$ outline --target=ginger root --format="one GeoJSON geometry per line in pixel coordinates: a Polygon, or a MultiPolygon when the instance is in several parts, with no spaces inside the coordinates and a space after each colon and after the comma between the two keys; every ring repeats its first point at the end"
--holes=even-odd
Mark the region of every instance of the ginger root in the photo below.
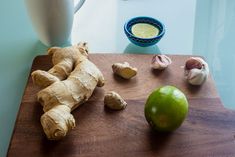
{"type": "Polygon", "coordinates": [[[54,66],[48,71],[37,70],[32,73],[32,78],[35,85],[45,88],[38,92],[37,97],[38,100],[43,107],[44,113],[41,117],[41,124],[46,135],[48,139],[57,140],[62,138],[66,136],[67,132],[75,127],[75,121],[73,116],[70,112],[89,99],[93,92],[96,86],[100,87],[104,85],[104,77],[100,71],[92,62],[88,60],[88,50],[87,43],[80,43],[80,44],[65,48],[53,47],[48,50],[48,54],[52,56],[52,62],[54,66]]]}
{"type": "Polygon", "coordinates": [[[119,94],[113,91],[108,92],[106,95],[105,93],[104,101],[104,105],[111,109],[115,110],[119,110],[124,109],[127,105],[127,104],[122,98],[119,94]]]}
{"type": "Polygon", "coordinates": [[[116,63],[112,65],[113,72],[118,75],[125,79],[130,79],[136,75],[137,73],[137,68],[131,67],[128,62],[123,62],[125,63],[116,63]]]}

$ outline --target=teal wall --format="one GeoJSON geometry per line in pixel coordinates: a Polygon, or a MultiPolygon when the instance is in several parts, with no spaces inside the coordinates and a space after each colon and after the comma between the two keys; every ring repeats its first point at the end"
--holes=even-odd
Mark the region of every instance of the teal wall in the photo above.
{"type": "Polygon", "coordinates": [[[0,140],[0,155],[1,157],[5,156],[13,129],[16,117],[25,85],[27,80],[32,61],[32,60],[36,55],[44,53],[44,47],[39,43],[26,15],[24,4],[22,0],[16,1],[1,0],[0,11],[0,51],[0,140]]]}

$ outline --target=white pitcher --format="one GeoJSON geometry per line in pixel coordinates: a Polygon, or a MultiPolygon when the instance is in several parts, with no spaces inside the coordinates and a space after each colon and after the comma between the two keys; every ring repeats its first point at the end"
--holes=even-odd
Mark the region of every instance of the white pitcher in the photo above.
{"type": "Polygon", "coordinates": [[[84,4],[85,0],[80,0],[78,4],[74,7],[74,0],[25,0],[26,6],[33,25],[38,35],[38,36],[42,43],[48,46],[60,46],[67,42],[68,42],[71,32],[73,23],[73,19],[74,15],[80,8],[83,4],[84,4]]]}

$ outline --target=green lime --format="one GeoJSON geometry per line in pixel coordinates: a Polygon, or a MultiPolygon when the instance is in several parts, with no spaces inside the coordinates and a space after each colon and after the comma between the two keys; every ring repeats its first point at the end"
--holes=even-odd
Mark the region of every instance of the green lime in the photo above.
{"type": "Polygon", "coordinates": [[[183,122],[187,115],[188,111],[188,102],[184,93],[175,87],[171,86],[164,86],[152,92],[148,98],[146,103],[145,106],[145,117],[148,122],[152,128],[158,131],[165,131],[170,132],[168,131],[173,131],[179,127],[183,122]]]}

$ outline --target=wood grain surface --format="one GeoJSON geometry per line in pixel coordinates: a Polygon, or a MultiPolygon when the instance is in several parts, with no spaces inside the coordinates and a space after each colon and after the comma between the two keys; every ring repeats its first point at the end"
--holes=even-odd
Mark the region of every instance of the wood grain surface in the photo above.
{"type": "MultiPolygon", "coordinates": [[[[91,99],[73,112],[76,122],[76,128],[70,132],[67,137],[60,141],[48,141],[43,132],[40,122],[40,117],[43,113],[42,108],[36,101],[36,94],[40,89],[34,86],[30,77],[23,97],[8,152],[9,157],[27,156],[41,157],[43,156],[54,157],[109,157],[113,156],[118,157],[128,157],[132,156],[139,157],[155,157],[184,156],[197,157],[207,156],[226,157],[235,156],[235,112],[224,108],[216,91],[215,86],[211,77],[207,81],[203,86],[199,87],[190,86],[184,79],[182,67],[189,56],[170,56],[174,62],[169,68],[163,71],[153,71],[150,67],[150,62],[153,55],[93,54],[89,57],[100,69],[103,73],[106,79],[106,83],[104,87],[100,88],[96,88],[91,99]],[[144,105],[148,95],[156,88],[165,85],[173,85],[181,89],[186,95],[189,101],[189,113],[187,118],[179,129],[171,133],[160,133],[152,131],[144,117],[144,105]],[[103,101],[104,93],[112,89],[117,92],[127,101],[128,105],[126,109],[121,111],[112,111],[104,108],[103,101]],[[136,77],[130,80],[124,80],[112,74],[111,63],[128,61],[132,65],[138,68],[138,73],[136,77]]],[[[48,70],[51,66],[50,56],[39,56],[35,58],[32,66],[32,70],[41,69],[48,70]]]]}

